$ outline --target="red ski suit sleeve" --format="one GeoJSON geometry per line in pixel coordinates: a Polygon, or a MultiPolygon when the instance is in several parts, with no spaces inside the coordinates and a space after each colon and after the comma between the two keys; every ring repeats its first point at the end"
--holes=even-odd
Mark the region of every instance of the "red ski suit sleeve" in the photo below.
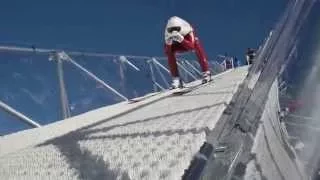
{"type": "Polygon", "coordinates": [[[185,36],[184,35],[184,39],[181,43],[175,42],[171,45],[165,44],[165,52],[168,58],[168,62],[171,75],[174,77],[178,77],[179,75],[175,54],[178,52],[183,52],[192,51],[194,50],[197,56],[200,65],[203,72],[208,71],[208,65],[207,58],[198,37],[196,37],[194,32],[191,32],[185,36]]]}

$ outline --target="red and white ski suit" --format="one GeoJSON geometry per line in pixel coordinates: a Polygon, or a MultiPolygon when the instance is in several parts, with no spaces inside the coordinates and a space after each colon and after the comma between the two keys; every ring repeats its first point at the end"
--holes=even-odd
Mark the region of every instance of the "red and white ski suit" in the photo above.
{"type": "Polygon", "coordinates": [[[208,65],[207,58],[204,51],[202,46],[192,27],[189,23],[182,19],[178,17],[174,16],[168,20],[168,23],[166,27],[165,34],[165,52],[168,58],[168,62],[171,75],[174,77],[178,77],[179,75],[176,59],[175,55],[178,51],[179,52],[195,51],[197,57],[203,73],[209,71],[208,65]],[[181,42],[173,41],[170,42],[169,39],[173,33],[168,31],[168,29],[172,27],[180,27],[180,29],[178,33],[182,35],[183,36],[183,40],[181,42]]]}

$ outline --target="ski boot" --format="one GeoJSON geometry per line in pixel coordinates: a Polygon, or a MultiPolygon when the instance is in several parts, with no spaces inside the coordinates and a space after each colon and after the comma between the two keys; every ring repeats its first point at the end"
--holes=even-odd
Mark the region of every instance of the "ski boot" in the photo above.
{"type": "Polygon", "coordinates": [[[172,79],[172,83],[170,89],[183,88],[183,85],[182,80],[178,77],[173,77],[172,79]]]}
{"type": "Polygon", "coordinates": [[[208,83],[208,82],[212,81],[211,74],[211,72],[209,71],[205,71],[207,72],[203,72],[203,77],[202,75],[203,80],[202,78],[202,84],[208,83]]]}

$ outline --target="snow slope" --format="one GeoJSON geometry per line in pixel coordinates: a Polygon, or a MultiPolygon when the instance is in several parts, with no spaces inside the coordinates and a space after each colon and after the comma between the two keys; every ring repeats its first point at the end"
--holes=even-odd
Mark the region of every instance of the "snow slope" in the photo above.
{"type": "Polygon", "coordinates": [[[4,179],[153,179],[180,179],[189,166],[192,159],[205,141],[207,131],[212,130],[223,112],[247,74],[247,67],[242,67],[216,76],[213,83],[204,86],[182,96],[170,96],[170,92],[161,93],[137,103],[130,104],[126,102],[92,111],[72,118],[39,128],[20,132],[0,138],[0,176],[4,179]]]}

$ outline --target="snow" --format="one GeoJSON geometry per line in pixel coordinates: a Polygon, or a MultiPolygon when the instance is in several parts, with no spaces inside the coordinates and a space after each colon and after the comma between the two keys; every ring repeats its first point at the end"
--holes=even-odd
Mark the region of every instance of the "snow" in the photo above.
{"type": "Polygon", "coordinates": [[[206,131],[214,128],[226,106],[230,101],[247,74],[247,66],[233,70],[230,70],[213,78],[213,82],[182,96],[170,96],[171,92],[166,92],[154,95],[135,103],[124,102],[92,111],[75,117],[39,128],[20,132],[0,138],[0,176],[6,179],[136,179],[180,179],[184,172],[188,167],[194,155],[196,155],[206,138],[206,131]]]}
{"type": "Polygon", "coordinates": [[[252,90],[257,82],[260,76],[261,72],[261,71],[256,72],[258,73],[253,74],[253,75],[248,84],[248,88],[252,90]]]}
{"type": "Polygon", "coordinates": [[[245,180],[260,180],[262,179],[260,174],[255,165],[255,161],[253,160],[251,160],[247,165],[247,170],[244,177],[245,180]]]}

